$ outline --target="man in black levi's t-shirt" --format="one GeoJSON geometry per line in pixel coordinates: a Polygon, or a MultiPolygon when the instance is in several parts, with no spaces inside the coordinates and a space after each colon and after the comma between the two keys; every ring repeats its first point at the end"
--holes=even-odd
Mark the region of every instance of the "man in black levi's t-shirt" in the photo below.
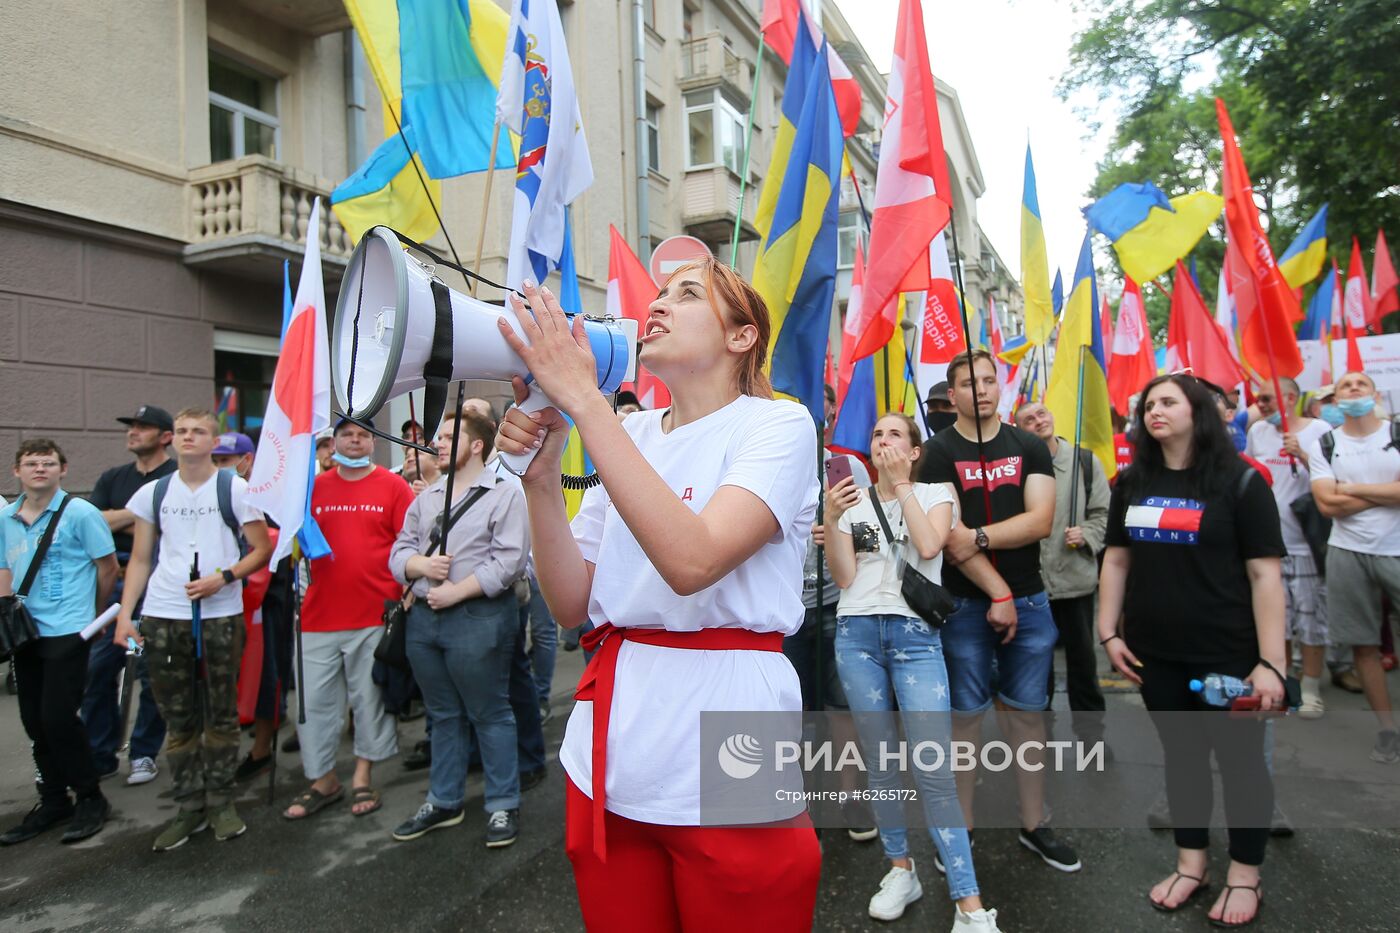
{"type": "MultiPolygon", "coordinates": [[[[957,355],[948,366],[949,398],[957,412],[957,421],[925,444],[918,481],[946,484],[958,502],[958,517],[945,545],[943,580],[956,604],[941,633],[949,679],[955,736],[958,740],[977,741],[982,714],[995,704],[1017,750],[1021,843],[1059,871],[1078,871],[1082,866],[1075,852],[1043,825],[1044,771],[1040,766],[1046,726],[1040,714],[1048,703],[1047,687],[1058,633],[1040,575],[1039,542],[1051,533],[1056,495],[1053,460],[1045,443],[1033,435],[998,421],[999,385],[994,362],[988,351],[977,349],[957,355]],[[979,553],[986,553],[1012,593],[995,602],[958,570],[956,565],[979,553]]],[[[970,829],[975,770],[957,772],[959,797],[970,829]]]]}

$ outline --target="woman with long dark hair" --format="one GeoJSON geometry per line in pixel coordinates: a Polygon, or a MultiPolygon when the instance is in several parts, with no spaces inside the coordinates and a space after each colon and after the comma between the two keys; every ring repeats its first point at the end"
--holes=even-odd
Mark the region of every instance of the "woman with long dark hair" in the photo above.
{"type": "Polygon", "coordinates": [[[801,803],[756,812],[740,825],[702,826],[700,730],[703,711],[800,712],[802,703],[797,675],[780,649],[803,622],[803,560],[817,506],[817,434],[813,417],[796,403],[775,400],[764,373],[771,327],[764,300],[729,267],[708,259],[673,271],[653,303],[642,334],[641,359],[671,390],[669,409],[635,412],[620,423],[596,385],[595,363],[580,319],[571,327],[553,294],[526,284],[529,307],[513,305],[529,345],[501,323],[502,332],[555,407],[530,415],[512,408],[500,426],[497,443],[507,453],[538,452],[523,478],[538,578],[552,614],[566,629],[593,621],[583,645],[596,651],[582,679],[559,758],[567,774],[566,839],[586,926],[601,931],[762,929],[773,933],[811,929],[820,865],[818,843],[801,803]],[[571,527],[565,511],[559,469],[569,427],[565,414],[576,424],[603,484],[588,491],[571,527]]]}
{"type": "Polygon", "coordinates": [[[1284,597],[1280,567],[1284,549],[1276,504],[1264,479],[1239,459],[1209,389],[1191,375],[1175,374],[1152,379],[1139,397],[1135,462],[1119,479],[1112,494],[1099,596],[1098,633],[1112,666],[1139,686],[1164,748],[1168,798],[1178,850],[1176,869],[1149,891],[1149,902],[1157,911],[1177,911],[1208,888],[1208,827],[1212,804],[1212,752],[1222,773],[1230,859],[1224,889],[1208,915],[1214,926],[1237,927],[1252,924],[1263,904],[1258,872],[1264,858],[1274,793],[1264,754],[1265,724],[1256,718],[1240,719],[1207,704],[1189,684],[1210,674],[1230,675],[1250,682],[1264,712],[1284,706],[1284,597]]]}

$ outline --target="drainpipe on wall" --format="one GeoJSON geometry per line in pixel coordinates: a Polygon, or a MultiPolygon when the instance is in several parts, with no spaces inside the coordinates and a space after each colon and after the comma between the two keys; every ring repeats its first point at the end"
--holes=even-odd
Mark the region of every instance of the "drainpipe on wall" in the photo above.
{"type": "Polygon", "coordinates": [[[355,171],[363,162],[367,154],[365,144],[366,126],[366,110],[364,80],[366,63],[361,45],[353,29],[346,29],[343,35],[344,71],[346,106],[346,176],[355,171]]]}
{"type": "Polygon", "coordinates": [[[644,265],[649,262],[651,251],[649,204],[649,178],[647,164],[647,145],[645,66],[645,31],[643,7],[644,0],[632,0],[633,41],[634,115],[636,142],[635,149],[638,231],[638,255],[644,265]]]}

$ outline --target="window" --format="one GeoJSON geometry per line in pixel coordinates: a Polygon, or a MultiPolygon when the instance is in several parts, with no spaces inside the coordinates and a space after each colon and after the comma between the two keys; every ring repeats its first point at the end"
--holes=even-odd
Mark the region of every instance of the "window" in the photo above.
{"type": "Polygon", "coordinates": [[[714,89],[686,94],[686,109],[688,132],[687,170],[723,165],[738,175],[741,169],[744,139],[744,117],[714,89]]]}
{"type": "Polygon", "coordinates": [[[642,0],[643,21],[645,26],[654,30],[656,29],[655,0],[642,0]]]}
{"type": "Polygon", "coordinates": [[[660,145],[660,107],[648,100],[645,114],[647,147],[646,156],[646,164],[649,171],[660,173],[659,149],[660,145]]]}
{"type": "Polygon", "coordinates": [[[210,146],[211,162],[227,161],[252,154],[261,154],[274,159],[277,155],[279,130],[277,111],[277,80],[210,50],[209,56],[210,146]]]}
{"type": "Polygon", "coordinates": [[[838,269],[854,269],[856,249],[861,227],[859,211],[848,211],[840,214],[838,221],[838,269]]]}
{"type": "Polygon", "coordinates": [[[695,17],[696,11],[689,6],[684,6],[683,11],[682,40],[688,42],[695,38],[695,17]]]}

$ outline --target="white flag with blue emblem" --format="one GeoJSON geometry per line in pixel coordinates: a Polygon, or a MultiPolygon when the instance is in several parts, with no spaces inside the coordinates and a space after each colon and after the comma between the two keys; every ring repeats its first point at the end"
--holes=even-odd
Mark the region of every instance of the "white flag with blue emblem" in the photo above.
{"type": "Polygon", "coordinates": [[[593,182],[593,173],[561,20],[555,0],[514,0],[497,103],[497,120],[520,137],[520,144],[506,284],[517,289],[527,276],[541,283],[559,264],[565,241],[566,207],[593,182]]]}

